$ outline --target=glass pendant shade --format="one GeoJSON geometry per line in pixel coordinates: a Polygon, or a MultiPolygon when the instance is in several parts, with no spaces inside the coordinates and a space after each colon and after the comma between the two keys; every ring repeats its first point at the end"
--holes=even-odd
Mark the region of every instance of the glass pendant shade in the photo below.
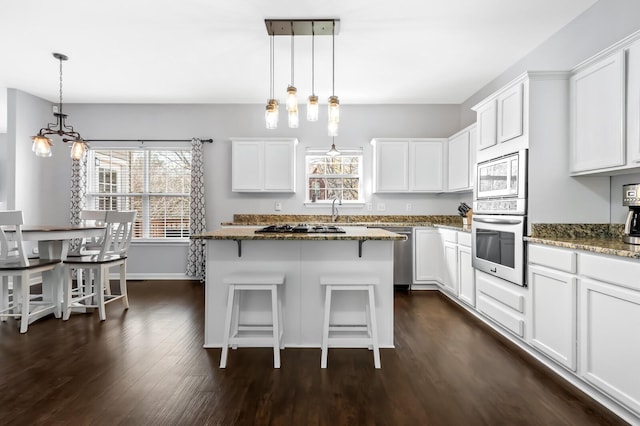
{"type": "Polygon", "coordinates": [[[329,96],[328,111],[328,134],[333,137],[338,135],[339,111],[339,101],[337,96],[329,96]]]}
{"type": "Polygon", "coordinates": [[[79,139],[74,141],[71,149],[70,156],[73,160],[80,160],[84,154],[87,148],[87,147],[86,143],[81,139],[79,139]]]}
{"type": "Polygon", "coordinates": [[[297,108],[293,109],[288,110],[288,127],[291,128],[298,128],[299,126],[299,116],[297,108]]]}
{"type": "Polygon", "coordinates": [[[44,136],[38,135],[32,137],[33,142],[32,149],[36,156],[41,157],[51,157],[52,155],[51,147],[53,146],[52,140],[44,136]]]}
{"type": "Polygon", "coordinates": [[[278,108],[279,104],[276,99],[269,99],[266,108],[265,114],[266,128],[269,129],[276,129],[278,121],[278,108]]]}
{"type": "Polygon", "coordinates": [[[308,98],[307,107],[307,120],[310,121],[317,121],[319,116],[319,108],[318,97],[314,95],[310,95],[308,98]]]}

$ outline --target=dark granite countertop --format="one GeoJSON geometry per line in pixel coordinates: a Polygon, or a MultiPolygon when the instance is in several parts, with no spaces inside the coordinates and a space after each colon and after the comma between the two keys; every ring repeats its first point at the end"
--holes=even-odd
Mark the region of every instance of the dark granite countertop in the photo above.
{"type": "Polygon", "coordinates": [[[191,236],[192,239],[238,240],[299,240],[303,241],[326,240],[406,240],[406,236],[381,229],[351,226],[352,227],[345,227],[345,233],[255,233],[255,230],[261,227],[254,227],[244,226],[242,227],[230,227],[224,228],[198,235],[191,236]]]}

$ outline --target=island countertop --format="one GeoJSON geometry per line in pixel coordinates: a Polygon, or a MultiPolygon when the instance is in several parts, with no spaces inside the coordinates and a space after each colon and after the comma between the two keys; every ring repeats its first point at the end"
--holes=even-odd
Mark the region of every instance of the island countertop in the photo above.
{"type": "Polygon", "coordinates": [[[369,228],[358,226],[344,226],[345,233],[256,233],[254,232],[262,227],[231,227],[223,228],[198,235],[191,236],[192,239],[237,240],[309,240],[315,241],[320,240],[406,240],[406,236],[378,228],[369,228]]]}

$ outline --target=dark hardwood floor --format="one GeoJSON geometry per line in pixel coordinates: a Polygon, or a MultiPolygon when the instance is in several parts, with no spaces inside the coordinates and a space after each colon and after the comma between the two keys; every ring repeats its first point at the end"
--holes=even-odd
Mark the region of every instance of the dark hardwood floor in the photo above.
{"type": "Polygon", "coordinates": [[[218,369],[220,349],[203,349],[204,289],[200,284],[188,281],[135,281],[129,283],[131,309],[124,312],[119,301],[107,306],[107,321],[101,323],[96,314],[74,314],[67,322],[48,317],[31,325],[27,334],[20,336],[15,319],[0,324],[0,424],[23,425],[165,425],[236,424],[331,425],[609,425],[625,423],[581,393],[555,378],[520,350],[514,348],[473,317],[436,292],[397,292],[395,302],[395,349],[381,349],[382,370],[374,370],[372,352],[362,349],[330,349],[328,370],[320,370],[320,349],[287,349],[282,352],[282,369],[272,369],[272,351],[268,348],[241,348],[229,353],[227,370],[218,369]]]}

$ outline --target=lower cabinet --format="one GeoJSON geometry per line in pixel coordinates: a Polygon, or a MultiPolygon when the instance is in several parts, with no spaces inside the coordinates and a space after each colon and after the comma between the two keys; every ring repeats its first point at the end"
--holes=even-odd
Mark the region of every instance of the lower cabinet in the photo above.
{"type": "Polygon", "coordinates": [[[576,346],[577,314],[576,309],[577,297],[577,278],[573,275],[534,265],[529,265],[528,280],[530,291],[530,322],[530,330],[528,343],[540,351],[571,370],[576,372],[576,346]]]}
{"type": "Polygon", "coordinates": [[[475,283],[475,273],[472,264],[471,239],[471,234],[460,232],[458,236],[458,272],[459,292],[458,296],[460,300],[473,307],[475,307],[476,288],[475,283]]]}
{"type": "Polygon", "coordinates": [[[525,310],[528,292],[527,289],[480,271],[476,271],[476,309],[507,330],[520,338],[524,338],[526,329],[525,326],[526,319],[525,314],[525,310]]]}
{"type": "Polygon", "coordinates": [[[414,284],[430,284],[442,281],[441,274],[443,260],[442,247],[442,241],[438,229],[431,227],[417,227],[413,229],[413,241],[414,245],[413,250],[413,266],[414,264],[413,278],[414,284]]]}
{"type": "Polygon", "coordinates": [[[457,243],[445,242],[443,244],[444,268],[443,280],[440,283],[444,290],[456,297],[458,296],[458,289],[459,285],[458,276],[458,247],[457,243]]]}

